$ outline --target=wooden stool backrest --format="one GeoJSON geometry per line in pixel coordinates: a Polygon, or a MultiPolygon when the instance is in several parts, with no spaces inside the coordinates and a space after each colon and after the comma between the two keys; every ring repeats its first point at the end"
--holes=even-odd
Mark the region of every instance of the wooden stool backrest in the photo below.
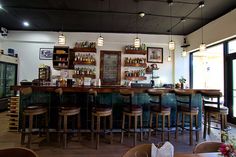
{"type": "Polygon", "coordinates": [[[97,101],[97,91],[93,89],[89,89],[88,93],[89,97],[89,104],[90,102],[92,106],[96,106],[98,102],[97,101]]]}
{"type": "Polygon", "coordinates": [[[150,97],[151,98],[150,103],[153,103],[159,105],[160,110],[161,109],[162,101],[162,97],[164,93],[164,91],[163,90],[153,89],[148,89],[147,92],[150,97]],[[153,100],[154,99],[156,100],[153,100]]]}
{"type": "Polygon", "coordinates": [[[21,147],[16,147],[14,148],[10,148],[0,149],[0,156],[3,157],[39,157],[35,152],[29,149],[21,147]]]}
{"type": "Polygon", "coordinates": [[[201,153],[214,152],[218,152],[219,148],[222,143],[220,142],[210,142],[207,141],[200,143],[196,145],[193,151],[193,153],[201,153]]]}
{"type": "Polygon", "coordinates": [[[121,96],[125,99],[127,100],[128,98],[128,103],[131,104],[132,104],[132,99],[134,95],[134,91],[127,89],[120,89],[120,91],[119,91],[121,96]]]}
{"type": "Polygon", "coordinates": [[[151,155],[151,144],[140,144],[142,145],[138,145],[128,150],[123,156],[124,157],[135,157],[136,152],[137,153],[141,154],[145,154],[149,155],[146,157],[150,157],[151,155]]]}
{"type": "Polygon", "coordinates": [[[175,90],[174,93],[175,93],[177,105],[188,105],[189,107],[189,111],[191,111],[192,106],[191,101],[192,103],[192,97],[193,91],[181,90],[175,90]]]}
{"type": "Polygon", "coordinates": [[[209,91],[203,90],[200,92],[202,96],[203,104],[205,107],[205,104],[216,104],[218,109],[220,110],[220,98],[222,97],[222,93],[219,91],[209,91]],[[216,99],[216,101],[213,100],[216,99]]]}
{"type": "Polygon", "coordinates": [[[24,96],[31,95],[32,93],[32,88],[31,87],[28,87],[20,89],[20,93],[24,96]]]}

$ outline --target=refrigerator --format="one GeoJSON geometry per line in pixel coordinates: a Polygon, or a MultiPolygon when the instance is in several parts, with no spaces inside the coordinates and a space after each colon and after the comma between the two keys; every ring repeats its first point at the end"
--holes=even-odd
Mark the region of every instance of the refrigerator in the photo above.
{"type": "Polygon", "coordinates": [[[17,59],[18,58],[9,56],[1,55],[0,56],[0,111],[5,110],[7,109],[8,105],[8,98],[15,95],[15,92],[10,90],[10,86],[16,85],[17,83],[17,59]]]}

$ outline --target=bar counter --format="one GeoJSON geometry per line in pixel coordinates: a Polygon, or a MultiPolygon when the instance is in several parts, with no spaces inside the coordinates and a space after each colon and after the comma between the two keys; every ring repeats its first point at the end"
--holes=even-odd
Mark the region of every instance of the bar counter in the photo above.
{"type": "MultiPolygon", "coordinates": [[[[67,87],[45,86],[12,86],[11,89],[15,91],[19,91],[22,88],[28,87],[32,87],[33,91],[32,97],[32,101],[38,103],[43,103],[48,104],[49,112],[49,124],[50,128],[56,129],[58,116],[57,111],[58,103],[59,105],[58,99],[56,96],[55,89],[59,88],[63,88],[63,94],[67,98],[66,101],[72,101],[77,104],[81,107],[81,125],[82,129],[90,129],[91,113],[91,107],[88,102],[88,95],[87,93],[89,89],[95,89],[98,93],[99,102],[103,104],[111,105],[113,110],[113,126],[116,130],[121,128],[121,119],[123,102],[121,97],[119,94],[119,89],[128,89],[133,90],[135,94],[133,98],[133,103],[137,104],[142,105],[143,109],[143,123],[144,127],[148,127],[150,105],[149,101],[150,99],[146,91],[146,90],[150,88],[141,87],[137,87],[115,86],[102,86],[98,87],[92,86],[83,86],[67,87]]],[[[176,107],[176,102],[174,92],[175,89],[163,88],[158,88],[158,89],[166,91],[162,99],[162,104],[166,106],[171,106],[171,125],[173,126],[175,125],[176,107]]],[[[202,105],[201,96],[199,92],[204,89],[184,89],[188,91],[193,91],[192,104],[194,106],[199,106],[199,118],[198,122],[200,127],[202,116],[202,105]]],[[[21,116],[24,108],[27,104],[24,101],[24,99],[20,99],[19,122],[19,129],[21,126],[21,116]]],[[[72,127],[74,122],[71,122],[72,127]]]]}

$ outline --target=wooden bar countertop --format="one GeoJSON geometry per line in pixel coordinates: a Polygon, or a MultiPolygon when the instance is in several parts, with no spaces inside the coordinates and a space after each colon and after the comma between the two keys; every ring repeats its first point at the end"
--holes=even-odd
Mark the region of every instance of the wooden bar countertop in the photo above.
{"type": "MultiPolygon", "coordinates": [[[[62,88],[64,92],[70,92],[74,93],[78,92],[88,92],[89,89],[93,89],[97,91],[99,93],[119,93],[119,90],[122,89],[128,89],[132,90],[136,93],[145,93],[147,89],[150,89],[150,87],[136,87],[118,86],[80,86],[66,87],[48,86],[23,86],[19,85],[17,86],[11,86],[11,90],[17,91],[21,89],[22,88],[30,87],[35,91],[49,92],[53,92],[58,88],[62,88]]],[[[198,93],[204,90],[209,91],[220,91],[217,89],[182,89],[186,91],[191,91],[194,93],[198,93]]],[[[179,89],[163,88],[157,88],[155,89],[163,90],[168,93],[172,93],[176,90],[180,90],[179,89]]]]}

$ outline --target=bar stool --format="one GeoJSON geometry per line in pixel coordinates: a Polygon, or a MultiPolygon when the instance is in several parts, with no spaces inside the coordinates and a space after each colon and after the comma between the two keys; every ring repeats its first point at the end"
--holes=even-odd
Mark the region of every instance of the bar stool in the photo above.
{"type": "Polygon", "coordinates": [[[58,115],[59,115],[58,124],[58,139],[60,144],[61,138],[61,132],[63,132],[63,140],[64,148],[68,147],[67,146],[67,135],[69,132],[67,126],[68,121],[68,117],[75,116],[73,117],[77,116],[77,129],[78,141],[80,137],[80,106],[79,108],[76,104],[72,104],[63,102],[63,92],[62,88],[59,88],[54,91],[58,94],[59,98],[58,115]],[[63,131],[61,130],[62,120],[63,118],[63,131]]]}
{"type": "Polygon", "coordinates": [[[220,129],[222,130],[226,129],[228,110],[229,109],[220,102],[220,97],[221,99],[222,93],[219,91],[209,91],[203,90],[202,92],[201,90],[202,99],[204,110],[204,129],[203,138],[206,139],[206,134],[207,126],[208,124],[208,135],[210,135],[211,121],[211,116],[215,115],[220,118],[219,122],[221,126],[220,129]]]}
{"type": "Polygon", "coordinates": [[[175,93],[177,105],[176,123],[176,142],[178,139],[178,134],[179,120],[179,116],[182,112],[182,122],[181,129],[182,127],[182,132],[183,134],[184,130],[189,130],[190,134],[189,135],[189,144],[191,145],[193,144],[193,140],[192,135],[194,130],[196,133],[196,139],[197,143],[199,140],[199,136],[198,121],[198,116],[199,108],[197,107],[192,106],[192,96],[193,92],[192,91],[180,90],[175,90],[175,93]],[[185,128],[185,116],[189,116],[189,125],[190,123],[189,129],[185,128]],[[195,130],[193,127],[193,119],[195,116],[195,130]]]}
{"type": "Polygon", "coordinates": [[[162,120],[162,127],[160,131],[162,132],[162,136],[161,137],[163,143],[165,138],[164,136],[165,132],[168,132],[168,142],[170,139],[170,118],[171,108],[166,106],[162,105],[162,97],[164,93],[163,90],[152,89],[148,89],[147,92],[151,98],[150,103],[151,103],[150,112],[150,122],[149,135],[148,139],[150,140],[151,134],[152,129],[157,130],[158,130],[158,119],[159,115],[161,116],[162,120]],[[156,125],[157,126],[153,127],[153,115],[157,116],[156,117],[156,125]],[[167,130],[165,130],[165,119],[167,116],[167,130]]]}
{"type": "MultiPolygon", "coordinates": [[[[22,123],[21,140],[21,144],[24,144],[26,133],[28,136],[27,147],[30,148],[31,146],[31,140],[33,131],[32,131],[34,123],[34,117],[43,116],[44,116],[45,122],[44,120],[45,125],[45,129],[46,133],[47,143],[49,140],[48,121],[48,110],[46,106],[43,106],[46,104],[36,103],[32,103],[32,98],[31,100],[32,94],[32,89],[31,87],[27,87],[20,90],[21,94],[22,101],[25,103],[24,106],[22,117],[22,123]],[[28,120],[29,125],[28,132],[26,132],[26,121],[27,115],[29,118],[29,122],[28,120]]],[[[38,123],[37,119],[36,118],[36,123],[38,123]]],[[[39,131],[40,133],[40,129],[39,127],[39,131]]]]}
{"type": "Polygon", "coordinates": [[[122,115],[123,113],[122,120],[121,138],[121,143],[123,143],[124,131],[128,132],[128,137],[130,134],[130,132],[134,133],[134,139],[133,144],[135,147],[136,143],[137,136],[138,130],[137,132],[138,116],[140,119],[140,140],[143,141],[142,126],[142,107],[138,105],[136,105],[132,103],[132,99],[134,95],[134,92],[130,90],[125,89],[121,89],[120,91],[120,95],[124,98],[123,99],[128,101],[127,105],[124,105],[122,115]],[[128,129],[129,130],[125,129],[125,119],[127,115],[129,121],[128,125],[128,129]],[[130,130],[131,126],[131,122],[133,116],[134,118],[134,131],[132,131],[130,130]]]}
{"type": "Polygon", "coordinates": [[[106,133],[110,133],[110,144],[112,144],[113,138],[112,127],[113,129],[113,127],[112,108],[109,106],[105,104],[98,104],[97,95],[97,91],[90,89],[88,95],[89,93],[90,98],[90,102],[92,106],[92,114],[91,131],[91,135],[92,143],[94,140],[94,132],[96,135],[96,149],[99,149],[100,134],[103,133],[107,134],[106,133]],[[106,120],[108,116],[109,118],[109,128],[108,132],[107,132],[106,125],[106,120]],[[103,117],[103,125],[104,129],[103,132],[100,128],[101,124],[101,120],[103,117]],[[96,118],[96,125],[94,122],[96,118]]]}

